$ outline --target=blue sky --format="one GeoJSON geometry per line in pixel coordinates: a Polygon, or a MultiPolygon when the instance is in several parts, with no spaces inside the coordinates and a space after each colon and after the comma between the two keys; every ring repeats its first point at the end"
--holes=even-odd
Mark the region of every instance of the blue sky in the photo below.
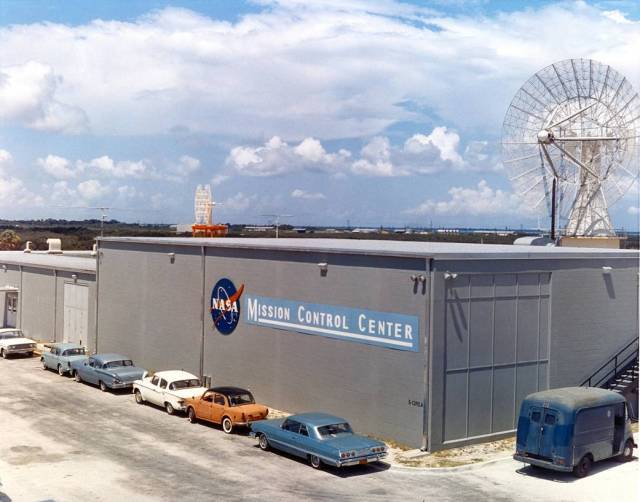
{"type": "MultiPolygon", "coordinates": [[[[89,218],[97,215],[74,206],[106,206],[130,209],[112,211],[112,217],[127,221],[189,223],[193,218],[193,193],[198,184],[211,184],[215,199],[222,203],[213,216],[224,222],[265,222],[264,213],[289,213],[293,224],[420,226],[536,226],[546,209],[529,207],[512,187],[500,159],[500,140],[503,117],[515,92],[532,74],[553,62],[568,58],[594,58],[624,74],[636,89],[640,88],[640,8],[638,2],[573,2],[460,1],[410,2],[346,0],[306,1],[294,0],[243,2],[181,1],[54,1],[4,0],[0,5],[0,216],[7,218],[89,218]]],[[[616,227],[638,227],[638,185],[610,210],[616,227]]]]}

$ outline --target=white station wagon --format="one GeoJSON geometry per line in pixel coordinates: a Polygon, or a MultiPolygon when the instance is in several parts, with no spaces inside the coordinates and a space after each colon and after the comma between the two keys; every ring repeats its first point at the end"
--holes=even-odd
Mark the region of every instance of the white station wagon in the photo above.
{"type": "Polygon", "coordinates": [[[0,356],[6,359],[9,355],[26,354],[32,356],[37,346],[36,341],[24,337],[22,332],[20,329],[12,328],[4,328],[0,330],[0,356]]]}
{"type": "Polygon", "coordinates": [[[168,414],[173,414],[177,411],[185,411],[184,400],[190,398],[202,395],[208,388],[203,387],[198,377],[182,370],[159,371],[150,376],[145,376],[140,380],[133,381],[133,389],[136,402],[140,404],[147,402],[164,407],[168,414]]]}

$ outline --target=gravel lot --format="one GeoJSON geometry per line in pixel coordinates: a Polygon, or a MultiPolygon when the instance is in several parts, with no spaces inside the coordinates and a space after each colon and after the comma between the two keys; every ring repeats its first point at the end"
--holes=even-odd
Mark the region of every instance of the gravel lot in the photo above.
{"type": "Polygon", "coordinates": [[[463,471],[414,470],[393,467],[383,464],[343,469],[313,470],[303,462],[283,454],[259,451],[254,440],[243,434],[226,436],[218,427],[199,424],[193,425],[181,416],[170,416],[155,407],[136,405],[130,393],[102,393],[98,389],[41,369],[37,358],[0,360],[0,501],[91,501],[114,500],[147,501],[184,499],[191,500],[462,500],[638,500],[638,460],[625,464],[609,461],[598,464],[590,476],[580,481],[568,475],[532,469],[509,459],[463,471]]]}

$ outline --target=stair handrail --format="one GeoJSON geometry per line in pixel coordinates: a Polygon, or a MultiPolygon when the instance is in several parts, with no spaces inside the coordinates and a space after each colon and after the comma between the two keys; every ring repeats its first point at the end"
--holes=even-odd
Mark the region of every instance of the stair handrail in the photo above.
{"type": "Polygon", "coordinates": [[[619,373],[618,368],[623,369],[630,363],[633,358],[637,359],[638,355],[639,347],[637,347],[631,353],[620,360],[619,359],[624,352],[635,344],[635,345],[639,345],[639,338],[635,335],[632,340],[627,343],[613,355],[602,365],[580,384],[579,386],[596,387],[605,381],[610,380],[618,376],[619,373]],[[592,382],[598,374],[601,371],[611,364],[612,362],[614,365],[613,369],[609,371],[594,384],[592,382]],[[609,375],[613,372],[613,375],[609,375]]]}

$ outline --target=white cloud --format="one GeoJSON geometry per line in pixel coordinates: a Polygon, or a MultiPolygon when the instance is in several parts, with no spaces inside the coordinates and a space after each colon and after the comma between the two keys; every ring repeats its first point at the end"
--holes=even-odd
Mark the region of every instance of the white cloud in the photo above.
{"type": "Polygon", "coordinates": [[[230,178],[228,175],[217,174],[216,176],[215,174],[211,180],[211,185],[214,186],[219,186],[221,185],[230,178]]]}
{"type": "Polygon", "coordinates": [[[529,201],[513,193],[490,187],[486,180],[481,180],[476,187],[471,188],[465,187],[453,187],[448,190],[449,199],[440,201],[429,199],[414,208],[405,211],[406,214],[421,215],[438,215],[455,216],[459,215],[478,216],[494,216],[512,213],[518,213],[524,216],[530,216],[538,211],[543,211],[544,207],[535,208],[531,206],[529,201]]]}
{"type": "Polygon", "coordinates": [[[628,214],[632,215],[636,215],[640,214],[640,207],[634,206],[629,206],[627,210],[628,214]]]}
{"type": "Polygon", "coordinates": [[[225,210],[240,212],[245,211],[256,201],[257,197],[254,195],[245,195],[244,193],[240,192],[235,195],[231,197],[224,200],[222,204],[225,210]]]}
{"type": "Polygon", "coordinates": [[[0,119],[9,122],[15,122],[36,129],[48,131],[75,132],[85,132],[88,127],[88,120],[82,109],[61,102],[56,98],[57,90],[62,82],[62,78],[54,74],[50,66],[34,61],[29,61],[23,64],[0,67],[0,119]]]}
{"type": "Polygon", "coordinates": [[[13,157],[9,151],[2,149],[0,149],[0,175],[4,175],[6,168],[7,168],[12,164],[13,158],[13,157]]]}
{"type": "Polygon", "coordinates": [[[92,169],[106,176],[118,178],[145,178],[152,175],[152,170],[145,160],[136,161],[125,160],[117,162],[105,155],[86,162],[80,160],[76,163],[80,168],[88,170],[92,169]]]}
{"type": "Polygon", "coordinates": [[[435,127],[429,135],[419,134],[415,134],[405,142],[404,148],[407,153],[418,154],[428,151],[431,152],[434,148],[438,151],[439,157],[442,161],[449,161],[456,166],[461,166],[465,163],[457,150],[459,145],[460,139],[459,135],[454,132],[448,131],[445,126],[435,127]]]}
{"type": "Polygon", "coordinates": [[[42,205],[44,201],[42,197],[33,193],[29,190],[27,188],[21,180],[14,177],[6,177],[0,176],[0,207],[7,208],[12,208],[16,206],[31,208],[42,205]]]}
{"type": "Polygon", "coordinates": [[[138,196],[139,194],[135,187],[134,187],[127,185],[122,185],[117,188],[118,196],[122,199],[132,199],[138,196]]]}
{"type": "Polygon", "coordinates": [[[327,153],[319,141],[313,138],[306,138],[295,147],[291,147],[278,136],[274,136],[263,145],[258,147],[240,146],[232,148],[225,163],[243,175],[254,176],[275,176],[305,170],[339,173],[344,167],[351,153],[343,149],[335,153],[327,153]]]}
{"type": "Polygon", "coordinates": [[[323,193],[317,192],[308,192],[304,190],[300,189],[294,189],[291,193],[291,197],[294,198],[309,200],[322,200],[327,198],[323,193]]]}
{"type": "Polygon", "coordinates": [[[201,163],[199,159],[186,155],[180,156],[179,162],[175,170],[176,174],[183,176],[188,176],[194,173],[200,169],[201,163]]]}
{"type": "Polygon", "coordinates": [[[95,179],[90,179],[82,182],[77,185],[77,192],[83,199],[87,200],[91,200],[98,199],[110,193],[112,189],[108,186],[102,185],[100,181],[95,179]]]}
{"type": "Polygon", "coordinates": [[[65,158],[50,154],[45,158],[38,158],[36,162],[46,173],[55,178],[60,179],[69,179],[76,176],[76,172],[70,165],[69,161],[65,158]]]}
{"type": "Polygon", "coordinates": [[[3,63],[0,96],[0,113],[6,119],[49,130],[82,130],[90,120],[92,132],[111,134],[151,134],[177,130],[260,137],[262,132],[299,140],[308,137],[323,139],[376,136],[393,123],[427,117],[458,127],[498,127],[510,98],[528,77],[550,62],[577,55],[599,59],[625,74],[633,83],[640,80],[637,49],[640,38],[638,23],[613,10],[605,11],[584,2],[565,2],[489,16],[444,15],[398,2],[289,2],[263,0],[263,10],[240,17],[237,22],[218,21],[184,9],[164,8],[131,21],[94,21],[77,27],[49,22],[0,28],[0,59],[3,63]]]}

